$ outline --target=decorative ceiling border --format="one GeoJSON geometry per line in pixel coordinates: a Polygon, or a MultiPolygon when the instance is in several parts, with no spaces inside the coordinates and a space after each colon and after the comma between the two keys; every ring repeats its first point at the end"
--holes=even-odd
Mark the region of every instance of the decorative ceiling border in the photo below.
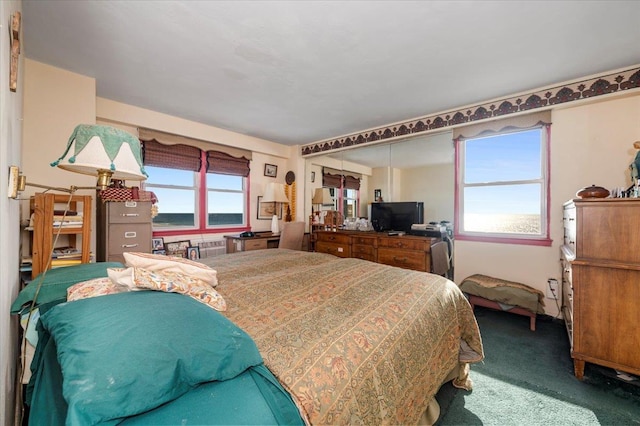
{"type": "Polygon", "coordinates": [[[403,136],[470,123],[547,107],[628,90],[640,88],[640,66],[619,72],[612,72],[568,84],[564,84],[484,103],[479,105],[457,109],[404,122],[397,123],[336,138],[328,139],[301,146],[301,155],[304,156],[359,145],[363,145],[403,136]]]}

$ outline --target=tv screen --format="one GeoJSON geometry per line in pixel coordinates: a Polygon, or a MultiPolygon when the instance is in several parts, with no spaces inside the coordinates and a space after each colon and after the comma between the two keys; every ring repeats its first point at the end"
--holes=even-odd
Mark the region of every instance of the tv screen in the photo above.
{"type": "Polygon", "coordinates": [[[374,229],[379,232],[388,231],[395,231],[410,232],[412,224],[421,224],[424,222],[423,211],[424,211],[423,202],[415,202],[393,202],[371,203],[371,223],[374,229]]]}

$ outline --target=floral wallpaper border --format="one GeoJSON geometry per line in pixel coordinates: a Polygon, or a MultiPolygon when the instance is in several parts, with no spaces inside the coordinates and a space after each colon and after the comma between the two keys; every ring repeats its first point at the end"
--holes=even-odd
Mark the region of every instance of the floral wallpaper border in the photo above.
{"type": "Polygon", "coordinates": [[[394,124],[345,136],[325,140],[301,146],[301,155],[304,156],[359,145],[363,145],[397,137],[450,127],[537,109],[628,90],[640,88],[640,66],[617,72],[612,72],[568,84],[564,84],[497,100],[470,107],[463,108],[394,124]]]}

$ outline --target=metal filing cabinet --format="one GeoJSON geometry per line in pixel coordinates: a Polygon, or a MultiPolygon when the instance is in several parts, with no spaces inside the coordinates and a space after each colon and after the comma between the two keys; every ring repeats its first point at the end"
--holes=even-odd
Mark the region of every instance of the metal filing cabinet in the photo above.
{"type": "Polygon", "coordinates": [[[141,252],[150,253],[152,249],[152,232],[151,201],[101,201],[98,197],[97,216],[97,224],[96,257],[97,261],[115,261],[124,263],[123,252],[141,252]]]}

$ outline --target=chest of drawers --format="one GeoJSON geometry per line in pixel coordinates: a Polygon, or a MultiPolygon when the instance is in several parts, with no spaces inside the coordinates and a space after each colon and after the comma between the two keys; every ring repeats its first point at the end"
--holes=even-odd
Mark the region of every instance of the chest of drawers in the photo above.
{"type": "Polygon", "coordinates": [[[152,229],[151,210],[151,202],[130,201],[122,202],[104,202],[98,199],[97,218],[96,261],[113,261],[124,262],[123,252],[151,252],[152,229]]]}
{"type": "Polygon", "coordinates": [[[640,333],[636,330],[640,320],[640,311],[637,306],[640,295],[640,239],[638,232],[640,228],[640,199],[586,199],[565,202],[563,215],[564,229],[564,243],[561,250],[563,279],[563,312],[571,345],[571,355],[574,360],[574,373],[578,379],[583,379],[585,362],[593,363],[639,375],[640,371],[640,333]]]}
{"type": "Polygon", "coordinates": [[[314,231],[316,242],[315,251],[333,254],[340,257],[352,257],[403,268],[427,272],[431,271],[430,247],[439,239],[408,235],[390,236],[385,233],[366,233],[355,231],[314,231]]]}

